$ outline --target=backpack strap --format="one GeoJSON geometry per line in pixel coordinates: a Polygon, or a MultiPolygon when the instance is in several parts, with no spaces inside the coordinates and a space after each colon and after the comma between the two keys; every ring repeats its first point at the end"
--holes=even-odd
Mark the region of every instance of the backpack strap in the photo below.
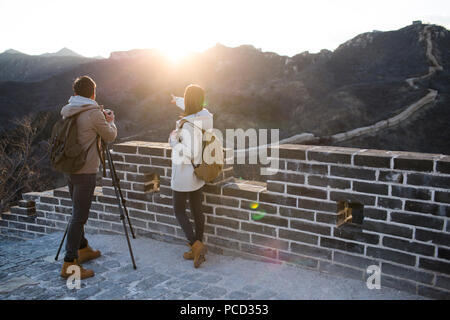
{"type": "Polygon", "coordinates": [[[190,123],[193,127],[197,128],[202,131],[202,133],[203,135],[206,131],[203,129],[197,126],[185,119],[182,119],[180,122],[180,130],[185,123],[190,123]]]}
{"type": "Polygon", "coordinates": [[[95,140],[96,146],[97,144],[97,149],[99,156],[101,162],[102,168],[103,177],[106,177],[106,151],[104,148],[102,142],[101,144],[101,139],[99,135],[97,135],[95,140]]]}
{"type": "MultiPolygon", "coordinates": [[[[105,159],[106,159],[105,151],[101,144],[100,136],[97,134],[93,142],[89,146],[86,151],[87,153],[91,149],[94,144],[96,144],[97,151],[100,159],[103,171],[103,177],[106,177],[106,163],[105,159]]],[[[80,114],[90,110],[93,110],[93,108],[89,108],[91,109],[84,110],[70,117],[74,117],[74,121],[77,121],[77,119],[80,114]]],[[[88,105],[84,105],[81,107],[92,106],[88,104],[86,104],[88,105]]],[[[101,111],[103,106],[100,106],[101,111]]]]}
{"type": "MultiPolygon", "coordinates": [[[[193,127],[198,129],[201,130],[202,134],[202,156],[203,158],[203,154],[205,146],[203,144],[203,135],[205,132],[205,130],[197,126],[185,119],[183,119],[180,121],[180,125],[179,129],[181,129],[185,123],[190,123],[193,127]]],[[[194,164],[192,159],[190,159],[191,161],[191,163],[195,170],[199,165],[196,166],[195,164],[194,164]]]]}

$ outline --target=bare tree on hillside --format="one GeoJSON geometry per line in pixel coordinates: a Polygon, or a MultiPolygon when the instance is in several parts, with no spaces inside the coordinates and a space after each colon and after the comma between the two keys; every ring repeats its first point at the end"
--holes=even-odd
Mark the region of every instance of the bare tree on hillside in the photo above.
{"type": "Polygon", "coordinates": [[[3,133],[0,137],[0,213],[7,209],[10,205],[17,201],[22,193],[31,191],[40,190],[49,182],[41,175],[42,166],[48,156],[48,150],[49,146],[48,142],[44,141],[39,142],[35,141],[41,129],[45,127],[46,119],[40,120],[37,124],[33,124],[31,117],[26,117],[22,119],[14,121],[16,126],[14,130],[3,133]]]}

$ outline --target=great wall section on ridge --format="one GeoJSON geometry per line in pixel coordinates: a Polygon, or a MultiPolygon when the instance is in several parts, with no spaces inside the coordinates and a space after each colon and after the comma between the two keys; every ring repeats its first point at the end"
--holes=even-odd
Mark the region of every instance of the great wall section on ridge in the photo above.
{"type": "MultiPolygon", "coordinates": [[[[333,142],[340,142],[352,139],[363,135],[376,133],[378,131],[396,126],[406,121],[415,113],[435,101],[438,95],[438,91],[433,89],[428,89],[429,93],[417,101],[406,107],[398,114],[390,118],[383,120],[371,125],[350,130],[346,132],[337,133],[327,138],[333,142]]],[[[425,75],[409,78],[405,80],[411,88],[417,89],[415,82],[429,78],[437,71],[442,71],[443,67],[439,63],[433,53],[433,44],[430,30],[430,25],[424,26],[424,31],[420,35],[418,42],[426,41],[426,55],[430,63],[429,70],[425,75]]],[[[318,138],[309,133],[302,133],[281,140],[279,144],[296,143],[304,143],[312,141],[318,138]]]]}
{"type": "MultiPolygon", "coordinates": [[[[450,299],[450,156],[444,155],[304,145],[285,145],[278,146],[280,170],[264,182],[240,180],[233,177],[233,164],[227,164],[224,172],[215,182],[204,186],[204,206],[206,217],[205,242],[210,250],[217,253],[237,255],[248,258],[286,264],[365,281],[368,276],[366,269],[373,264],[381,268],[381,285],[428,297],[450,299]],[[343,223],[343,213],[351,213],[352,219],[343,223]],[[349,206],[352,211],[342,209],[349,206]]],[[[184,243],[184,235],[173,214],[170,184],[171,170],[171,148],[165,143],[131,141],[114,145],[112,152],[133,226],[138,236],[184,243]]],[[[41,192],[25,193],[19,205],[1,214],[0,225],[1,234],[26,239],[64,230],[70,218],[72,205],[67,187],[41,192]]],[[[124,234],[110,178],[103,178],[102,185],[96,189],[86,233],[124,234]]]]}

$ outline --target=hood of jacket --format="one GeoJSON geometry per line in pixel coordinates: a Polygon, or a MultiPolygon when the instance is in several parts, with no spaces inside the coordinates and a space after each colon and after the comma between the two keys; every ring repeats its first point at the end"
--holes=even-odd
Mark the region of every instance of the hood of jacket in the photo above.
{"type": "Polygon", "coordinates": [[[203,108],[202,110],[195,114],[194,114],[184,117],[177,121],[177,128],[179,128],[180,121],[184,119],[198,127],[199,127],[205,130],[213,129],[213,114],[209,112],[206,108],[203,108]]]}
{"type": "Polygon", "coordinates": [[[69,100],[68,99],[68,104],[63,107],[61,111],[61,115],[65,118],[73,116],[81,112],[96,108],[100,109],[100,107],[96,101],[91,99],[77,95],[75,96],[71,96],[69,100]]]}

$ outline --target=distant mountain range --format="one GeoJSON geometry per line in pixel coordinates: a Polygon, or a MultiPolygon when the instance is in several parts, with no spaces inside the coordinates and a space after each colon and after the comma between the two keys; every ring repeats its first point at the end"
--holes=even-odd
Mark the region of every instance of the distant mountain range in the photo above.
{"type": "Polygon", "coordinates": [[[68,57],[66,56],[77,57],[83,57],[83,56],[65,47],[60,50],[54,53],[45,53],[40,56],[52,57],[61,56],[68,57]]]}
{"type": "Polygon", "coordinates": [[[450,32],[441,26],[417,24],[393,31],[364,33],[344,43],[334,51],[323,50],[318,53],[305,52],[291,57],[265,52],[248,45],[233,48],[217,45],[202,53],[192,54],[176,64],[156,50],[136,50],[112,53],[109,59],[99,60],[66,54],[69,50],[61,49],[63,56],[53,55],[31,56],[10,52],[0,53],[0,127],[10,127],[10,119],[32,113],[47,112],[53,115],[53,122],[58,116],[59,111],[72,93],[72,82],[77,76],[87,74],[93,77],[98,85],[98,101],[116,111],[121,139],[142,139],[165,142],[179,114],[177,108],[170,104],[170,92],[182,96],[184,87],[191,83],[198,83],[206,89],[209,108],[214,114],[215,126],[219,128],[280,128],[281,139],[305,132],[309,132],[320,138],[313,143],[337,144],[356,147],[430,152],[450,154],[450,32]],[[335,134],[374,124],[397,115],[428,94],[430,89],[437,92],[437,97],[406,120],[387,129],[346,141],[334,142],[328,138],[335,134]],[[431,53],[442,68],[428,75],[432,63],[429,57],[431,53]]]}
{"type": "Polygon", "coordinates": [[[101,57],[89,58],[85,57],[67,48],[64,48],[54,53],[46,53],[39,55],[29,55],[13,49],[7,50],[0,54],[0,81],[9,81],[32,82],[41,81],[85,63],[98,59],[101,57]]]}

